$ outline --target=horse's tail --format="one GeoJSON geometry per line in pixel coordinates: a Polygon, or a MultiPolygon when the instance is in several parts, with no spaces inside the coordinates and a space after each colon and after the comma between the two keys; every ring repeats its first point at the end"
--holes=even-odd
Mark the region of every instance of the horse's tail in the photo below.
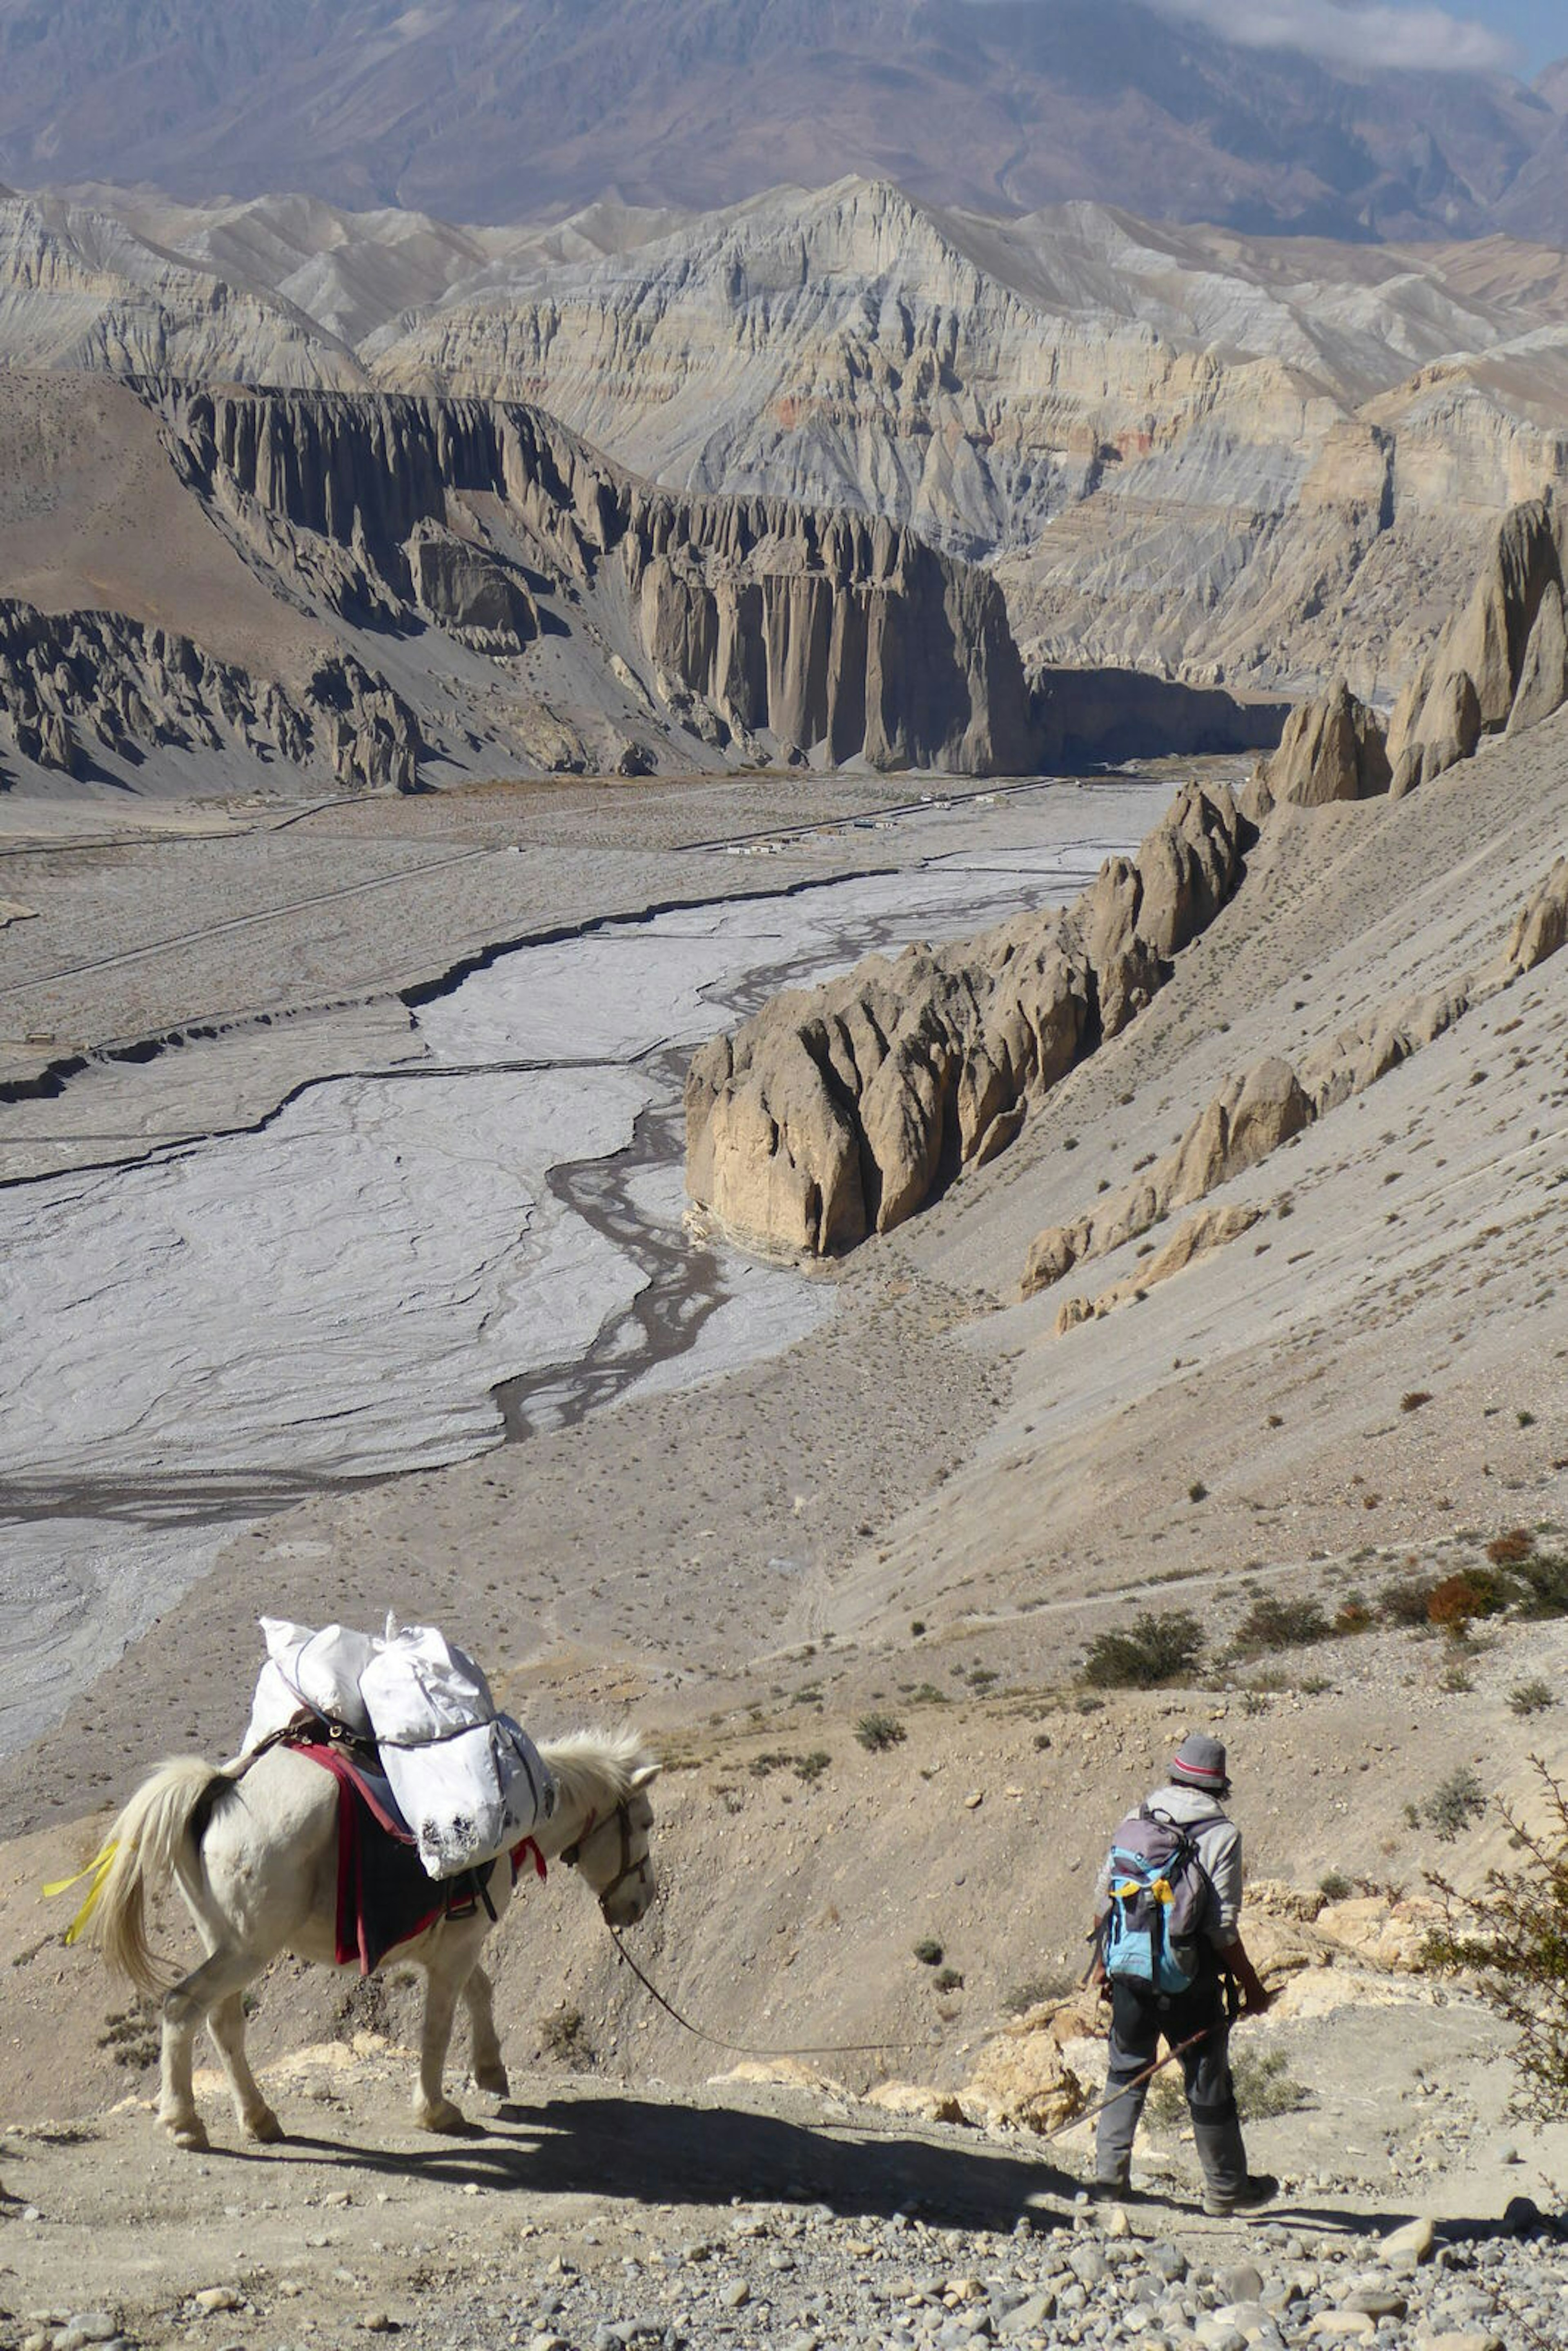
{"type": "Polygon", "coordinates": [[[83,1928],[83,1937],[97,1947],[108,1966],[148,1995],[162,1994],[171,1979],[159,1965],[146,1938],[146,1895],[157,1892],[173,1877],[191,1876],[197,1855],[192,1824],[210,1789],[225,1775],[198,1758],[179,1758],[164,1762],[131,1796],[109,1834],[113,1855],[83,1928]]]}

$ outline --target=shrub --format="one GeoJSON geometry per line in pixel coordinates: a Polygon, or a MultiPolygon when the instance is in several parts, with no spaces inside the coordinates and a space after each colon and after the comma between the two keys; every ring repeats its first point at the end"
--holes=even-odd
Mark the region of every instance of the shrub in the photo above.
{"type": "Polygon", "coordinates": [[[1487,1800],[1479,1782],[1471,1767],[1459,1767],[1419,1804],[1407,1804],[1405,1814],[1412,1828],[1428,1827],[1442,1842],[1453,1841],[1485,1812],[1487,1800]]]}
{"type": "Polygon", "coordinates": [[[1369,1629],[1374,1622],[1373,1612],[1367,1604],[1359,1597],[1352,1597],[1345,1602],[1334,1615],[1333,1629],[1339,1635],[1349,1635],[1362,1633],[1369,1629]]]}
{"type": "Polygon", "coordinates": [[[1097,1636],[1087,1651],[1083,1668],[1084,1679],[1094,1688],[1157,1687],[1190,1677],[1202,1654],[1206,1640],[1199,1620],[1188,1611],[1174,1611],[1162,1615],[1145,1611],[1127,1631],[1113,1631],[1097,1636]]]}
{"type": "Polygon", "coordinates": [[[1428,1605],[1435,1584],[1433,1580],[1407,1576],[1385,1587],[1379,1600],[1379,1613],[1387,1623],[1406,1628],[1424,1626],[1429,1623],[1428,1605]]]}
{"type": "Polygon", "coordinates": [[[110,2053],[113,2063],[124,2068],[144,2069],[159,2062],[162,2045],[162,2019],[160,2004],[154,2000],[142,1998],[122,2011],[108,2013],[97,2046],[110,2053]]]}
{"type": "Polygon", "coordinates": [[[1537,1758],[1534,1763],[1546,1794],[1547,1825],[1534,1834],[1504,1808],[1513,1847],[1526,1857],[1512,1874],[1495,1867],[1488,1871],[1479,1895],[1462,1898],[1440,1877],[1429,1879],[1444,1904],[1444,1923],[1425,1946],[1427,1963],[1447,1970],[1467,1970],[1477,1976],[1482,1997],[1520,2035],[1515,2060],[1521,2081],[1514,2101],[1524,2112],[1547,2122],[1568,2115],[1568,1795],[1537,1758]]]}
{"type": "Polygon", "coordinates": [[[1446,1692],[1451,1694],[1465,1694],[1473,1692],[1475,1686],[1473,1678],[1462,1660],[1456,1659],[1446,1667],[1439,1677],[1439,1687],[1446,1692]]]}
{"type": "Polygon", "coordinates": [[[964,1989],[964,1978],[961,1972],[950,1967],[940,1968],[933,1980],[935,1990],[940,1993],[964,1989]]]}
{"type": "Polygon", "coordinates": [[[587,2038],[581,2011],[563,2003],[539,2021],[540,2047],[547,2057],[563,2065],[587,2067],[594,2064],[594,2052],[587,2038]]]}
{"type": "Polygon", "coordinates": [[[856,1740],[869,1752],[885,1752],[904,1740],[906,1734],[904,1725],[894,1717],[883,1711],[872,1710],[859,1719],[855,1730],[856,1740]]]}
{"type": "Polygon", "coordinates": [[[913,1948],[913,1955],[921,1964],[933,1967],[940,1966],[945,1955],[942,1944],[936,1939],[927,1938],[917,1942],[913,1948]]]}
{"type": "Polygon", "coordinates": [[[1519,1614],[1533,1620],[1568,1615],[1568,1557],[1538,1553],[1520,1565],[1513,1573],[1523,1592],[1518,1603],[1519,1614]]]}
{"type": "Polygon", "coordinates": [[[1400,1405],[1402,1412],[1409,1414],[1421,1408],[1432,1400],[1431,1391],[1413,1390],[1405,1393],[1401,1397],[1400,1405]]]}
{"type": "Polygon", "coordinates": [[[1333,1903],[1343,1901],[1350,1897],[1354,1891],[1353,1882],[1341,1872],[1331,1871],[1319,1880],[1319,1890],[1327,1901],[1333,1903]]]}
{"type": "Polygon", "coordinates": [[[1542,1677],[1537,1677],[1518,1685],[1510,1692],[1509,1702],[1511,1710],[1521,1717],[1527,1717],[1547,1710],[1556,1702],[1550,1685],[1542,1677]]]}
{"type": "Polygon", "coordinates": [[[1232,2051],[1231,2068],[1237,2102],[1243,2120],[1251,2121],[1282,2116],[1301,2110],[1309,2101],[1306,2087],[1288,2074],[1286,2055],[1281,2050],[1257,2052],[1244,2045],[1232,2051]]]}
{"type": "Polygon", "coordinates": [[[1205,1483],[1200,1480],[1195,1480],[1188,1486],[1188,1500],[1196,1505],[1207,1499],[1208,1490],[1205,1483]]]}
{"type": "Polygon", "coordinates": [[[1493,1580],[1486,1578],[1483,1571],[1471,1571],[1445,1577],[1431,1589],[1427,1600],[1427,1621],[1442,1628],[1456,1628],[1494,1612],[1504,1604],[1493,1580]]]}
{"type": "Polygon", "coordinates": [[[797,1758],[793,1767],[798,1777],[810,1785],[819,1778],[831,1767],[831,1756],[825,1750],[817,1750],[797,1758]]]}
{"type": "Polygon", "coordinates": [[[1003,1996],[1002,2006],[1005,2011],[1015,2016],[1021,2016],[1051,2001],[1064,1997],[1075,1988],[1073,1979],[1066,1974],[1055,1977],[1045,1976],[1030,1978],[1009,1989],[1003,1996]]]}
{"type": "MultiPolygon", "coordinates": [[[[1289,2074],[1284,2052],[1258,2052],[1233,2044],[1229,2060],[1238,2107],[1243,2121],[1254,2121],[1297,2112],[1309,2102],[1306,2087],[1289,2074]]],[[[1155,2079],[1150,2089],[1146,2110],[1155,2124],[1169,2128],[1179,2126],[1187,2113],[1180,2066],[1170,2066],[1155,2079]]]]}
{"type": "Polygon", "coordinates": [[[1319,1604],[1309,1598],[1286,1598],[1272,1596],[1256,1600],[1238,1628],[1238,1641],[1248,1648],[1278,1649],[1312,1643],[1327,1637],[1331,1627],[1319,1604]]]}
{"type": "Polygon", "coordinates": [[[1535,1551],[1534,1537],[1527,1529],[1517,1528],[1493,1538],[1486,1546],[1487,1557],[1496,1566],[1514,1566],[1529,1559],[1535,1551]]]}

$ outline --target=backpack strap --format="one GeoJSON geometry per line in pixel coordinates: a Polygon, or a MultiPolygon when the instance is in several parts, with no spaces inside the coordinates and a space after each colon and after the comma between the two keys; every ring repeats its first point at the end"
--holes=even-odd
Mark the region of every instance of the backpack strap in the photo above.
{"type": "Polygon", "coordinates": [[[1169,1830],[1178,1839],[1178,1850],[1201,1880],[1208,1895],[1218,1902],[1212,1879],[1202,1861],[1198,1840],[1187,1825],[1176,1822],[1166,1812],[1154,1808],[1145,1803],[1139,1808],[1139,1816],[1154,1822],[1169,1830]]]}

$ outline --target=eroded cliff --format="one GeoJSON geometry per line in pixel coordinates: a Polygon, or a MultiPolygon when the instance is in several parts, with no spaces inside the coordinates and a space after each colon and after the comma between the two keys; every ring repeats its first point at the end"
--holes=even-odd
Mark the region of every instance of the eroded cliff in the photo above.
{"type": "Polygon", "coordinates": [[[823,988],[782,994],[733,1034],[718,1037],[694,1057],[685,1089],[687,1191],[731,1230],[767,1248],[831,1254],[903,1222],[964,1168],[991,1160],[1018,1133],[1030,1105],[1104,1038],[1116,1034],[1162,985],[1177,953],[1204,929],[1235,892],[1243,873],[1246,829],[1229,789],[1187,786],[1133,862],[1113,858],[1070,912],[1021,915],[975,939],[935,952],[913,947],[893,962],[875,955],[823,988]]]}
{"type": "Polygon", "coordinates": [[[1498,526],[1468,601],[1444,629],[1432,651],[1406,681],[1386,723],[1352,694],[1343,679],[1290,713],[1278,750],[1260,765],[1249,806],[1256,813],[1274,803],[1304,806],[1370,798],[1388,790],[1398,798],[1473,755],[1486,736],[1521,733],[1548,718],[1568,700],[1568,629],[1564,618],[1564,574],[1557,510],[1550,500],[1531,500],[1511,508],[1498,526]]]}
{"type": "MultiPolygon", "coordinates": [[[[1030,767],[1036,742],[1023,674],[996,581],[892,524],[818,513],[779,498],[685,497],[642,484],[528,404],[381,393],[201,388],[152,379],[136,385],[137,414],[155,418],[160,445],[140,452],[138,495],[160,466],[227,545],[224,596],[246,607],[246,663],[212,657],[203,644],[219,608],[183,595],[179,566],[115,611],[112,569],[99,556],[72,570],[59,550],[82,540],[85,486],[73,462],[46,548],[28,523],[25,597],[9,614],[0,701],[16,761],[73,773],[139,758],[170,743],[299,767],[352,784],[412,784],[474,771],[851,761],[984,774],[1030,767]]],[[[60,425],[60,381],[52,379],[16,448],[25,470],[60,425]]],[[[132,426],[95,392],[97,435],[132,426]]],[[[28,380],[12,379],[0,397],[25,405],[28,380]]]]}

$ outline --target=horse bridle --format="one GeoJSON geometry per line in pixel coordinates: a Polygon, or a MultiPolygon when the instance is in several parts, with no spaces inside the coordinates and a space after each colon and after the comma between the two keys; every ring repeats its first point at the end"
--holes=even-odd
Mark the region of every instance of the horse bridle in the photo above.
{"type": "MultiPolygon", "coordinates": [[[[643,1877],[650,1864],[646,1850],[639,1860],[632,1857],[632,1834],[630,1800],[623,1798],[617,1805],[613,1817],[620,1830],[621,1846],[621,1865],[615,1876],[597,1895],[602,1907],[629,1877],[643,1877]]],[[[560,1860],[566,1865],[575,1867],[580,1862],[583,1847],[600,1825],[598,1813],[591,1810],[587,1823],[571,1844],[561,1850],[560,1860]]]]}

